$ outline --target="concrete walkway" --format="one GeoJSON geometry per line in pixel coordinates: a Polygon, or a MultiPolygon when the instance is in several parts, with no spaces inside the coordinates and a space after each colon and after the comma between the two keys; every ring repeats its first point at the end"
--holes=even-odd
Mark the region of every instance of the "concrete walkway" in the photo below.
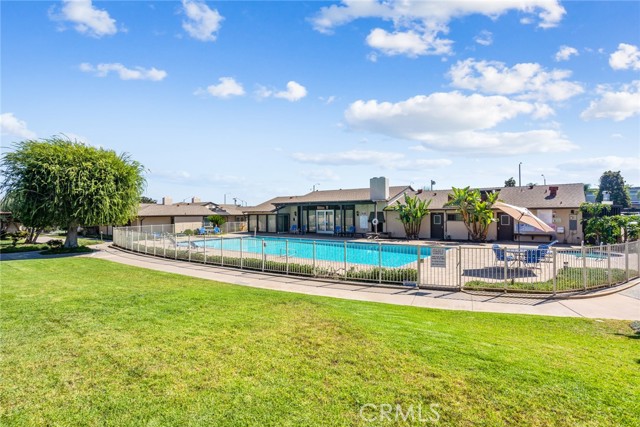
{"type": "MultiPolygon", "coordinates": [[[[613,319],[626,320],[640,320],[640,281],[620,292],[612,293],[610,289],[597,297],[571,299],[527,298],[511,296],[489,295],[474,295],[463,292],[440,291],[436,290],[390,288],[367,285],[324,281],[292,276],[274,275],[158,258],[121,251],[106,244],[95,246],[98,251],[90,254],[74,255],[92,257],[144,268],[233,284],[275,290],[346,299],[442,309],[486,312],[613,319]]],[[[1,261],[41,258],[39,253],[25,253],[7,254],[0,256],[1,261]]]]}

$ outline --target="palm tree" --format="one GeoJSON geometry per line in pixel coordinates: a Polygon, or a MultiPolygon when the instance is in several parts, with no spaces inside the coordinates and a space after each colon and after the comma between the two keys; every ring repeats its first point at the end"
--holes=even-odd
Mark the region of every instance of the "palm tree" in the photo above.
{"type": "Polygon", "coordinates": [[[412,197],[405,193],[404,204],[397,200],[397,204],[392,208],[397,211],[398,211],[400,219],[404,227],[407,239],[418,239],[422,221],[425,216],[429,214],[429,210],[428,207],[432,200],[422,200],[416,195],[412,197]]]}
{"type": "Polygon", "coordinates": [[[486,194],[486,199],[482,201],[482,196],[479,190],[475,189],[471,191],[470,187],[460,188],[452,187],[452,194],[449,195],[450,199],[445,206],[452,206],[457,207],[458,212],[462,215],[463,221],[473,241],[485,241],[487,236],[489,225],[496,221],[491,207],[497,200],[498,196],[498,192],[491,192],[486,194]]]}

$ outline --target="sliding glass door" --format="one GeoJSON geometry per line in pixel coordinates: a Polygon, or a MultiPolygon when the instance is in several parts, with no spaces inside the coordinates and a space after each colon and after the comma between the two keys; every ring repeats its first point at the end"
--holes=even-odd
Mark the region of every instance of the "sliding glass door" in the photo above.
{"type": "Polygon", "coordinates": [[[319,233],[332,234],[334,231],[334,210],[316,210],[316,217],[317,223],[316,232],[319,233]]]}

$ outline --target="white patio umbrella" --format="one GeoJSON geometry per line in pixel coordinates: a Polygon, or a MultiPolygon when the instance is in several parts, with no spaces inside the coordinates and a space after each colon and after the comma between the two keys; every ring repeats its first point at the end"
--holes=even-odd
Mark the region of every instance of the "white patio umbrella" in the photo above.
{"type": "MultiPolygon", "coordinates": [[[[547,224],[541,219],[530,212],[527,208],[515,206],[501,202],[494,202],[493,207],[500,210],[514,218],[518,223],[521,222],[532,226],[542,231],[551,233],[556,231],[552,227],[547,224]]],[[[518,238],[518,250],[520,247],[520,238],[518,238]]]]}

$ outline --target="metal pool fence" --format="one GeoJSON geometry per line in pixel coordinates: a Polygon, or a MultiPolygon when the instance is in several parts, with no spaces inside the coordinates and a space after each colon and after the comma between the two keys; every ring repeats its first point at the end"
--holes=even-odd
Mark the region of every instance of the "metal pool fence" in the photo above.
{"type": "Polygon", "coordinates": [[[118,247],[135,252],[172,259],[212,265],[288,275],[435,289],[456,289],[546,293],[575,292],[616,285],[638,277],[640,261],[640,241],[595,247],[563,248],[517,248],[512,246],[484,247],[396,244],[383,242],[369,243],[354,241],[322,240],[225,236],[191,236],[165,231],[158,226],[114,228],[114,244],[118,247]]]}

